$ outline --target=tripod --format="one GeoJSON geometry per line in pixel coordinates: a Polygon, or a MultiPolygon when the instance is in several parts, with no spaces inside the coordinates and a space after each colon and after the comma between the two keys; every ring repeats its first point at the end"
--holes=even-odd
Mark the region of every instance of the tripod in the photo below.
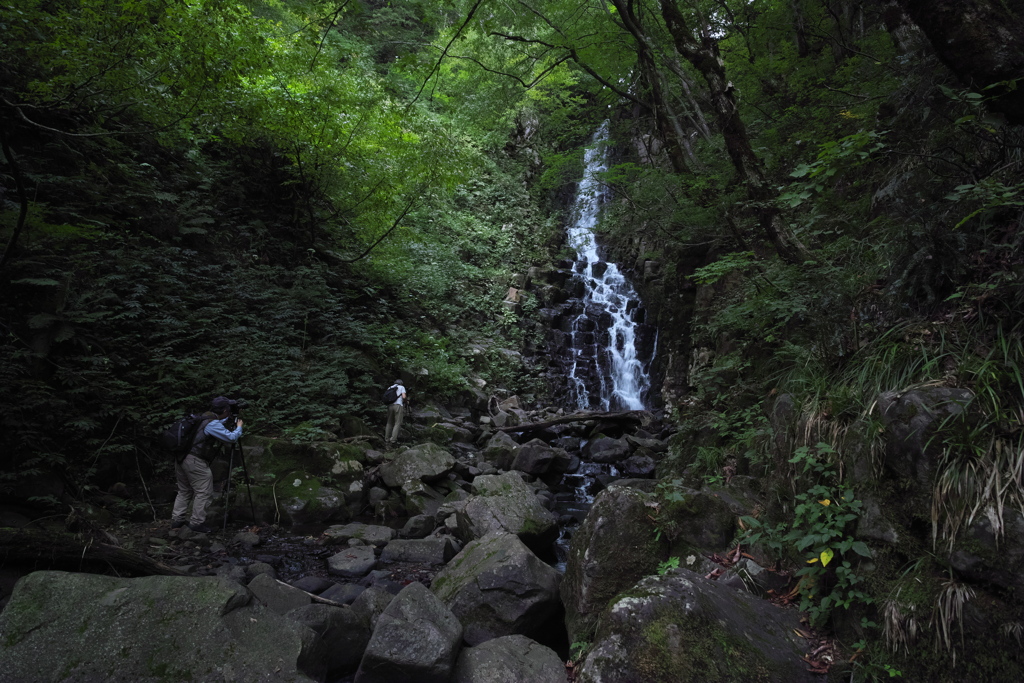
{"type": "Polygon", "coordinates": [[[223,529],[226,530],[227,520],[230,507],[230,500],[229,496],[233,467],[234,456],[237,451],[243,469],[244,479],[247,489],[251,512],[254,524],[256,521],[256,516],[249,483],[249,477],[243,453],[240,445],[237,441],[230,444],[228,449],[229,463],[229,467],[228,474],[225,486],[224,498],[225,506],[223,529]]]}

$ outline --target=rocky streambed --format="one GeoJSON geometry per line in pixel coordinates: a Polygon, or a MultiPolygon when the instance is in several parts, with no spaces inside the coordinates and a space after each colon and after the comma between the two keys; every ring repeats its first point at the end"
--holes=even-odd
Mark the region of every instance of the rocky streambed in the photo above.
{"type": "Polygon", "coordinates": [[[135,529],[130,544],[181,575],[126,578],[46,571],[23,577],[0,618],[0,680],[389,681],[810,680],[796,613],[760,599],[781,591],[787,580],[728,550],[735,534],[735,519],[757,505],[741,478],[715,491],[678,488],[667,498],[652,478],[668,437],[652,414],[638,412],[582,416],[527,413],[510,404],[493,406],[485,422],[440,415],[431,424],[421,412],[409,435],[412,443],[387,452],[373,448],[374,439],[306,446],[253,438],[245,446],[251,482],[232,491],[230,528],[210,535],[171,530],[165,521],[135,529]]]}

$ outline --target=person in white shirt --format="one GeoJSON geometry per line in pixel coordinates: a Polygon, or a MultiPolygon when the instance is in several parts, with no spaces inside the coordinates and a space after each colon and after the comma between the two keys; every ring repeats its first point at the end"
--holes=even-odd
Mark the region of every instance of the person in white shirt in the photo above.
{"type": "Polygon", "coordinates": [[[385,441],[386,445],[390,446],[397,443],[404,414],[404,407],[407,396],[406,390],[401,379],[397,379],[389,389],[396,388],[398,392],[396,400],[388,406],[388,414],[385,432],[385,441]]]}

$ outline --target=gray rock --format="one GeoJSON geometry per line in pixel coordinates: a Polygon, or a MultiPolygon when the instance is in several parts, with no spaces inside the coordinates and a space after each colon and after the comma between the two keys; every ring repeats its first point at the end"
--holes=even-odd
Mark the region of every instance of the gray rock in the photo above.
{"type": "Polygon", "coordinates": [[[411,480],[402,484],[403,501],[409,515],[434,515],[444,501],[444,495],[433,487],[419,480],[411,480]]]}
{"type": "Polygon", "coordinates": [[[434,515],[427,515],[423,514],[414,516],[409,519],[399,533],[399,537],[416,539],[428,536],[436,527],[436,521],[434,515]]]}
{"type": "Polygon", "coordinates": [[[664,538],[659,539],[649,512],[660,503],[655,496],[630,487],[616,485],[598,494],[585,520],[572,536],[561,590],[562,600],[566,610],[566,622],[571,642],[588,639],[600,614],[610,600],[645,576],[656,572],[658,564],[668,558],[668,545],[664,538]]]}
{"type": "Polygon", "coordinates": [[[617,463],[627,458],[631,452],[631,446],[625,438],[616,439],[600,436],[589,441],[583,448],[584,457],[590,461],[600,463],[617,463]]]}
{"type": "Polygon", "coordinates": [[[280,502],[281,513],[294,524],[320,524],[336,520],[343,521],[349,517],[344,494],[336,490],[326,487],[320,487],[312,497],[307,496],[286,498],[280,502]]]}
{"type": "Polygon", "coordinates": [[[257,534],[253,532],[240,532],[233,537],[231,543],[238,543],[246,547],[250,548],[258,546],[262,543],[261,537],[257,534]]]}
{"type": "Polygon", "coordinates": [[[300,589],[281,582],[271,577],[267,574],[260,574],[251,581],[248,586],[250,590],[262,603],[275,612],[282,615],[296,608],[311,604],[312,600],[309,594],[300,589]]]}
{"type": "Polygon", "coordinates": [[[441,479],[451,471],[455,464],[455,460],[444,448],[432,443],[426,443],[405,449],[399,452],[389,461],[381,465],[380,474],[382,480],[388,487],[397,488],[407,481],[418,480],[429,483],[441,479]]]}
{"type": "Polygon", "coordinates": [[[515,471],[499,475],[483,475],[475,479],[473,485],[477,494],[465,502],[464,507],[456,512],[458,536],[464,543],[494,532],[505,532],[517,535],[528,547],[546,550],[557,537],[557,518],[539,502],[531,489],[515,471]]]}
{"type": "Polygon", "coordinates": [[[355,683],[448,683],[461,645],[462,627],[457,618],[425,587],[418,582],[410,584],[398,594],[379,617],[356,674],[355,683]]]}
{"type": "Polygon", "coordinates": [[[809,672],[803,659],[805,643],[796,633],[800,625],[798,612],[777,607],[746,592],[736,590],[679,568],[663,576],[649,576],[614,600],[603,612],[598,623],[593,648],[578,671],[578,683],[641,681],[648,683],[664,683],[695,680],[738,681],[756,680],[803,683],[821,680],[818,676],[809,672]]]}
{"type": "Polygon", "coordinates": [[[357,539],[377,547],[384,547],[395,535],[394,530],[386,526],[370,525],[358,523],[351,523],[344,525],[337,525],[329,527],[324,533],[329,544],[345,544],[351,539],[357,539]]]}
{"type": "Polygon", "coordinates": [[[370,638],[370,631],[365,620],[349,607],[336,607],[320,604],[312,604],[291,610],[287,615],[291,619],[309,628],[318,634],[325,654],[327,679],[332,680],[351,673],[356,670],[370,638]]]}
{"type": "Polygon", "coordinates": [[[456,551],[451,538],[447,537],[430,537],[432,538],[417,539],[395,540],[388,544],[383,551],[380,558],[381,562],[402,562],[435,565],[445,564],[455,556],[456,551]]]}
{"type": "Polygon", "coordinates": [[[567,464],[569,457],[567,453],[559,452],[539,439],[533,439],[520,447],[517,452],[510,468],[533,475],[541,475],[549,471],[556,460],[567,464]]]}
{"type": "Polygon", "coordinates": [[[177,577],[157,576],[127,579],[96,575],[46,571],[32,573],[19,581],[9,604],[0,616],[0,681],[151,681],[162,680],[224,681],[262,681],[272,671],[275,681],[302,683],[323,680],[326,665],[316,632],[251,601],[251,594],[245,587],[218,577],[177,577]]]}
{"type": "Polygon", "coordinates": [[[648,438],[643,438],[631,435],[626,435],[626,440],[634,449],[641,448],[645,448],[655,453],[662,453],[668,451],[668,444],[664,441],[658,439],[648,438]]]}
{"type": "Polygon", "coordinates": [[[376,563],[376,557],[372,546],[361,546],[357,547],[351,547],[328,558],[328,571],[332,575],[350,578],[358,578],[364,576],[372,570],[376,563]]]}
{"type": "Polygon", "coordinates": [[[566,683],[565,665],[554,651],[521,635],[510,635],[490,640],[472,648],[463,648],[458,658],[451,683],[566,683]]]}
{"type": "Polygon", "coordinates": [[[490,439],[480,455],[481,462],[478,466],[483,470],[486,463],[505,470],[510,469],[520,446],[505,432],[496,432],[490,439]]]}
{"type": "Polygon", "coordinates": [[[904,393],[886,392],[880,394],[877,400],[886,433],[885,466],[902,477],[912,479],[922,486],[929,487],[943,449],[941,438],[935,438],[942,428],[957,429],[949,418],[959,416],[970,418],[965,412],[974,395],[970,390],[936,386],[918,389],[904,393]]]}
{"type": "Polygon", "coordinates": [[[337,584],[325,578],[315,576],[306,576],[293,581],[291,585],[310,594],[317,595],[337,584]]]}
{"type": "Polygon", "coordinates": [[[276,571],[273,566],[266,562],[257,561],[250,564],[245,567],[245,574],[247,579],[250,580],[261,574],[267,574],[276,579],[276,571]]]}
{"type": "Polygon", "coordinates": [[[656,463],[651,457],[644,455],[634,455],[621,462],[620,469],[624,477],[646,478],[650,478],[654,476],[656,468],[656,463]]]}
{"type": "Polygon", "coordinates": [[[352,603],[352,609],[369,623],[371,631],[375,628],[378,619],[394,598],[394,594],[378,586],[369,586],[352,603]]]}
{"type": "Polygon", "coordinates": [[[464,637],[468,644],[475,645],[497,637],[514,634],[537,636],[547,621],[559,608],[559,573],[538,558],[513,534],[490,535],[471,542],[433,579],[432,590],[460,620],[465,630],[464,637]]]}
{"type": "Polygon", "coordinates": [[[353,604],[366,589],[362,586],[349,583],[333,584],[318,596],[337,603],[348,605],[353,604]]]}

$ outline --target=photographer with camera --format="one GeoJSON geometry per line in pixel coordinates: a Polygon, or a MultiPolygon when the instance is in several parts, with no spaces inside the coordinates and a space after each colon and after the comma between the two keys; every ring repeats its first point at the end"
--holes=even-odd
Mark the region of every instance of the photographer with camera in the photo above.
{"type": "Polygon", "coordinates": [[[186,513],[191,502],[192,513],[187,525],[193,531],[199,533],[209,533],[214,530],[205,524],[207,507],[213,495],[213,476],[210,464],[216,454],[213,438],[230,445],[241,439],[243,422],[237,415],[242,405],[237,401],[220,396],[212,400],[210,410],[203,414],[200,426],[187,456],[175,465],[178,492],[173,507],[171,529],[178,529],[186,525],[186,513]]]}

